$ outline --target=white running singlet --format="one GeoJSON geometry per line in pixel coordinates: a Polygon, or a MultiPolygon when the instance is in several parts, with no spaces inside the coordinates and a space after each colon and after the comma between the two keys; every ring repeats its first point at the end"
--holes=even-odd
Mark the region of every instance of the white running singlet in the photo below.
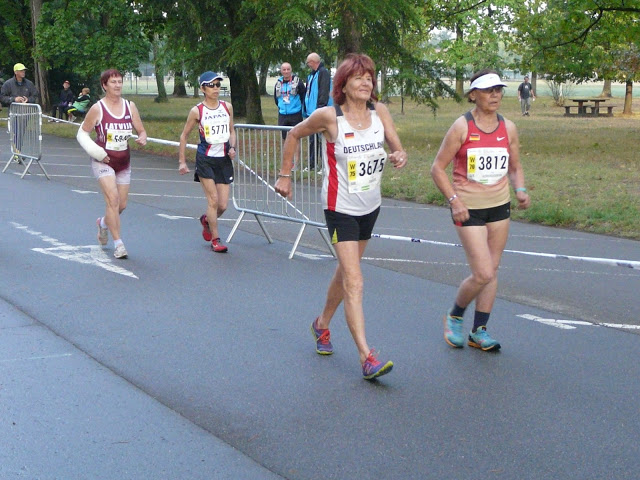
{"type": "Polygon", "coordinates": [[[371,126],[363,131],[352,128],[345,118],[339,106],[335,105],[337,117],[338,134],[335,143],[327,142],[326,138],[322,137],[324,168],[324,174],[322,196],[323,208],[328,210],[355,216],[361,216],[370,213],[381,205],[380,181],[387,155],[384,149],[384,127],[377,114],[373,105],[370,106],[371,126]]]}

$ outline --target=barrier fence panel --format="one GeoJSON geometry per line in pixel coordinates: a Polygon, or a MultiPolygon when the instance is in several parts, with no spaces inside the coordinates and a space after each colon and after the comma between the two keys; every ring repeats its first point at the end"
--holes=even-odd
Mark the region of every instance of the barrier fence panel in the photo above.
{"type": "Polygon", "coordinates": [[[42,154],[42,135],[41,131],[42,121],[42,113],[40,105],[36,104],[11,103],[8,124],[8,132],[11,138],[11,155],[3,170],[3,174],[13,162],[25,166],[21,179],[29,172],[29,169],[34,161],[40,167],[46,178],[50,180],[49,176],[40,161],[42,154]]]}
{"type": "MultiPolygon", "coordinates": [[[[262,125],[234,124],[237,138],[237,154],[234,164],[234,181],[232,185],[232,199],[234,206],[240,213],[227,240],[229,243],[247,213],[254,216],[268,241],[272,244],[272,240],[261,217],[267,217],[299,223],[300,227],[289,258],[293,257],[307,225],[316,227],[333,255],[336,255],[327,234],[321,197],[322,187],[322,158],[317,151],[315,155],[316,162],[315,169],[311,168],[310,136],[301,140],[299,149],[295,155],[295,163],[291,175],[292,195],[287,200],[275,192],[274,185],[282,163],[283,132],[287,132],[292,127],[266,126],[262,125]]],[[[316,140],[315,145],[319,147],[320,142],[316,140]]]]}

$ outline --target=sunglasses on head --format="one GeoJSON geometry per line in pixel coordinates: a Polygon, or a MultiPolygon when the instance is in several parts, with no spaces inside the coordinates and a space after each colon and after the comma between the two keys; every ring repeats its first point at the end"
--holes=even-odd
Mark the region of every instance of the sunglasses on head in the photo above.
{"type": "Polygon", "coordinates": [[[492,87],[485,88],[481,89],[477,89],[479,90],[485,93],[486,93],[490,94],[495,92],[498,93],[502,93],[503,91],[503,86],[494,86],[492,87]]]}
{"type": "Polygon", "coordinates": [[[202,86],[205,87],[214,88],[219,88],[221,87],[221,83],[220,81],[216,81],[216,82],[203,83],[202,86]]]}

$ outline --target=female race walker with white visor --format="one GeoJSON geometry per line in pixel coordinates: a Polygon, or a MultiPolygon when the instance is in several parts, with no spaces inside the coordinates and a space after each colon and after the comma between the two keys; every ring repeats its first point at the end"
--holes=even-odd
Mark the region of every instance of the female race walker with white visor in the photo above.
{"type": "Polygon", "coordinates": [[[332,90],[334,105],[318,109],[308,118],[289,131],[284,147],[282,167],[275,188],[277,192],[286,197],[291,194],[291,174],[294,152],[298,151],[299,138],[322,132],[322,148],[324,171],[322,197],[327,227],[338,258],[338,265],[329,286],[323,311],[311,325],[317,353],[325,355],[333,353],[329,329],[330,321],[343,300],[346,321],[356,345],[364,378],[370,380],[390,372],[393,366],[391,361],[383,362],[378,360],[366,341],[363,305],[363,282],[360,261],[375,224],[381,205],[380,180],[387,159],[397,168],[404,167],[408,156],[403,149],[388,109],[377,101],[375,64],[368,56],[361,54],[349,54],[337,69],[332,90]],[[385,140],[393,153],[387,155],[384,149],[385,140]]]}
{"type": "Polygon", "coordinates": [[[204,101],[193,107],[190,111],[180,139],[179,154],[179,172],[182,176],[190,171],[186,163],[186,146],[188,137],[193,128],[198,124],[200,141],[197,148],[194,181],[200,182],[207,199],[207,212],[200,219],[204,241],[211,242],[211,248],[214,252],[221,253],[227,252],[227,247],[220,242],[217,219],[227,210],[230,187],[234,176],[232,160],[236,154],[236,136],[233,124],[233,110],[231,105],[219,99],[222,77],[208,70],[199,77],[200,88],[204,95],[204,101]]]}
{"type": "Polygon", "coordinates": [[[496,112],[501,104],[505,85],[495,71],[486,69],[473,74],[470,88],[466,95],[469,102],[476,104],[473,108],[455,121],[446,134],[431,168],[431,174],[436,185],[448,200],[453,221],[467,257],[471,272],[459,287],[453,308],[444,317],[444,339],[452,347],[463,347],[463,315],[468,305],[475,299],[474,324],[468,336],[468,345],[485,351],[498,350],[501,345],[487,333],[486,327],[497,293],[497,273],[508,235],[510,218],[510,199],[509,180],[514,188],[519,208],[528,208],[530,201],[525,185],[524,175],[519,156],[519,141],[515,124],[496,112]],[[444,169],[453,161],[453,186],[444,169]]]}
{"type": "Polygon", "coordinates": [[[138,136],[136,143],[146,145],[147,135],[135,104],[122,98],[123,76],[118,70],[110,69],[101,74],[101,84],[106,96],[91,107],[77,133],[77,139],[79,143],[92,159],[92,168],[102,190],[106,205],[105,215],[97,219],[98,240],[101,245],[108,244],[108,232],[111,232],[114,242],[114,257],[119,258],[127,258],[127,252],[121,238],[121,227],[120,216],[127,204],[131,175],[129,140],[134,129],[138,136]],[[95,142],[91,139],[89,132],[95,129],[97,136],[95,142]]]}

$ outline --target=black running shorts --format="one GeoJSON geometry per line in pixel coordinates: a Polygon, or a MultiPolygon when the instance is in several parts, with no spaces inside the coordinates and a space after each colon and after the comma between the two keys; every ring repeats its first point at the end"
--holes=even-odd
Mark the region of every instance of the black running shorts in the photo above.
{"type": "Polygon", "coordinates": [[[233,177],[234,173],[232,161],[228,156],[222,157],[208,157],[200,153],[196,153],[196,166],[194,176],[194,181],[200,182],[199,178],[206,178],[213,179],[216,184],[231,184],[233,181],[233,177]]]}
{"type": "Polygon", "coordinates": [[[324,210],[325,218],[332,244],[347,241],[352,241],[369,240],[370,238],[380,210],[380,206],[371,213],[361,216],[354,216],[328,210],[324,210]]]}
{"type": "Polygon", "coordinates": [[[510,218],[510,201],[500,206],[483,209],[469,209],[469,219],[463,223],[454,221],[455,226],[483,226],[489,223],[495,222],[510,218]]]}

